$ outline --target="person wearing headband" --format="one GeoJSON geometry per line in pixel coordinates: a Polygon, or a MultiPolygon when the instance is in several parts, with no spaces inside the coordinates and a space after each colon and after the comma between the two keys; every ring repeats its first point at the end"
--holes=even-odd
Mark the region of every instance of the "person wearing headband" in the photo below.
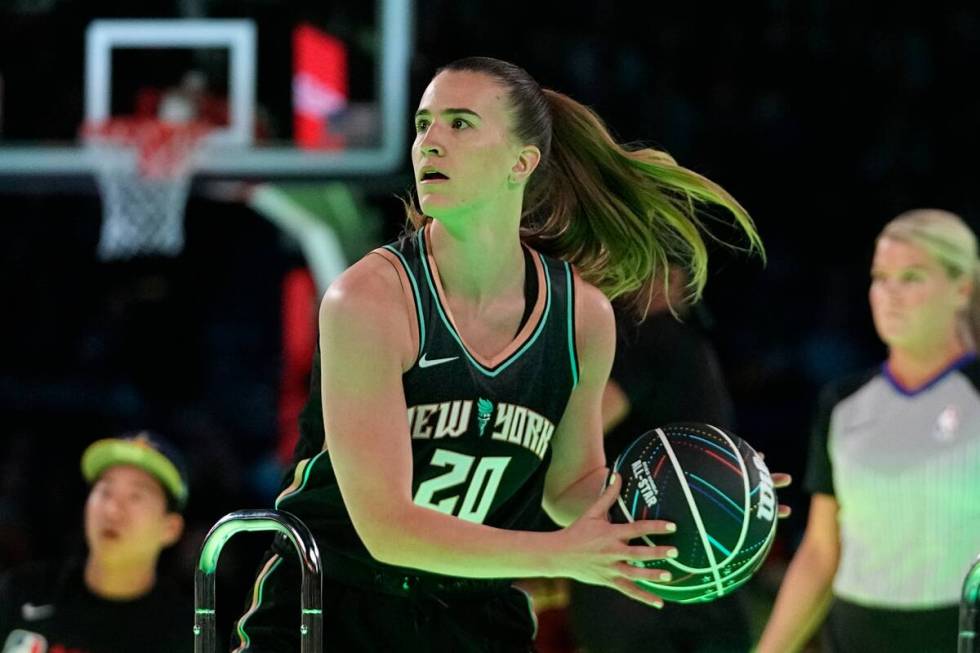
{"type": "Polygon", "coordinates": [[[184,524],[182,514],[188,500],[188,474],[180,453],[159,434],[143,431],[95,441],[83,453],[80,471],[91,487],[84,507],[84,528],[87,551],[85,558],[71,558],[55,564],[34,564],[8,572],[0,581],[0,640],[3,653],[133,653],[170,653],[192,649],[192,601],[181,595],[172,581],[157,576],[157,562],[162,551],[180,540],[184,524]]]}

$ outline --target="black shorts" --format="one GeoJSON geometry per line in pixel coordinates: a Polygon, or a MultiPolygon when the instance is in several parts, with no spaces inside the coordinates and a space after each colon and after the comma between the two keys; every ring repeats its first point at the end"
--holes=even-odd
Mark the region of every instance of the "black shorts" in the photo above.
{"type": "Polygon", "coordinates": [[[868,653],[882,651],[893,653],[948,653],[957,649],[958,624],[958,606],[954,605],[932,609],[906,610],[871,608],[836,598],[832,604],[823,632],[824,650],[830,653],[868,653]]]}
{"type": "Polygon", "coordinates": [[[748,620],[741,593],[736,593],[709,603],[684,605],[667,602],[663,609],[657,609],[630,598],[613,589],[573,582],[570,591],[568,614],[571,628],[577,644],[590,653],[631,653],[654,650],[658,653],[728,653],[749,651],[752,647],[748,620]]]}
{"type": "MultiPolygon", "coordinates": [[[[536,625],[529,598],[525,593],[504,583],[484,583],[464,581],[463,589],[442,591],[407,582],[408,577],[399,577],[396,584],[392,578],[379,578],[377,583],[354,585],[349,577],[342,580],[328,574],[332,565],[325,558],[323,584],[323,651],[349,653],[391,650],[442,653],[524,653],[532,651],[536,625]]],[[[232,650],[251,653],[298,653],[301,647],[300,628],[301,572],[295,556],[275,545],[264,557],[246,613],[240,618],[232,640],[232,650]]]]}

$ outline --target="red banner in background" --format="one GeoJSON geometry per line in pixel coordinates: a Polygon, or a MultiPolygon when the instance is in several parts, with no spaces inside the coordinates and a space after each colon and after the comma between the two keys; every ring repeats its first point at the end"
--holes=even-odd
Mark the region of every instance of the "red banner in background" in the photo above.
{"type": "Polygon", "coordinates": [[[295,142],[300,149],[330,149],[344,147],[344,139],[331,124],[348,106],[348,72],[346,47],[340,40],[308,24],[302,24],[293,31],[293,106],[295,142]]]}
{"type": "Polygon", "coordinates": [[[310,376],[316,345],[317,293],[314,281],[307,268],[298,268],[289,272],[284,278],[282,288],[282,361],[278,407],[279,435],[277,446],[277,458],[285,468],[291,461],[299,435],[298,418],[310,392],[310,376]]]}

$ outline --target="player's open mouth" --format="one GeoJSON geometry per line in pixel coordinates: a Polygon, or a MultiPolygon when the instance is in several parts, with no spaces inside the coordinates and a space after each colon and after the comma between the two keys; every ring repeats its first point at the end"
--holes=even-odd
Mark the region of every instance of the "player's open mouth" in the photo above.
{"type": "Polygon", "coordinates": [[[420,183],[437,183],[449,180],[448,176],[436,169],[431,167],[422,168],[419,179],[420,183]]]}

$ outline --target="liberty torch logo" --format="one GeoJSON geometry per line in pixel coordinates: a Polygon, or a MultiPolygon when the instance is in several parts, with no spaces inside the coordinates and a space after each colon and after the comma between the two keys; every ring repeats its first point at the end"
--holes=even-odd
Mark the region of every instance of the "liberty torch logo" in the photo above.
{"type": "Polygon", "coordinates": [[[486,427],[490,419],[491,414],[493,410],[493,403],[481,397],[478,401],[478,417],[477,415],[480,436],[483,436],[486,427]]]}

